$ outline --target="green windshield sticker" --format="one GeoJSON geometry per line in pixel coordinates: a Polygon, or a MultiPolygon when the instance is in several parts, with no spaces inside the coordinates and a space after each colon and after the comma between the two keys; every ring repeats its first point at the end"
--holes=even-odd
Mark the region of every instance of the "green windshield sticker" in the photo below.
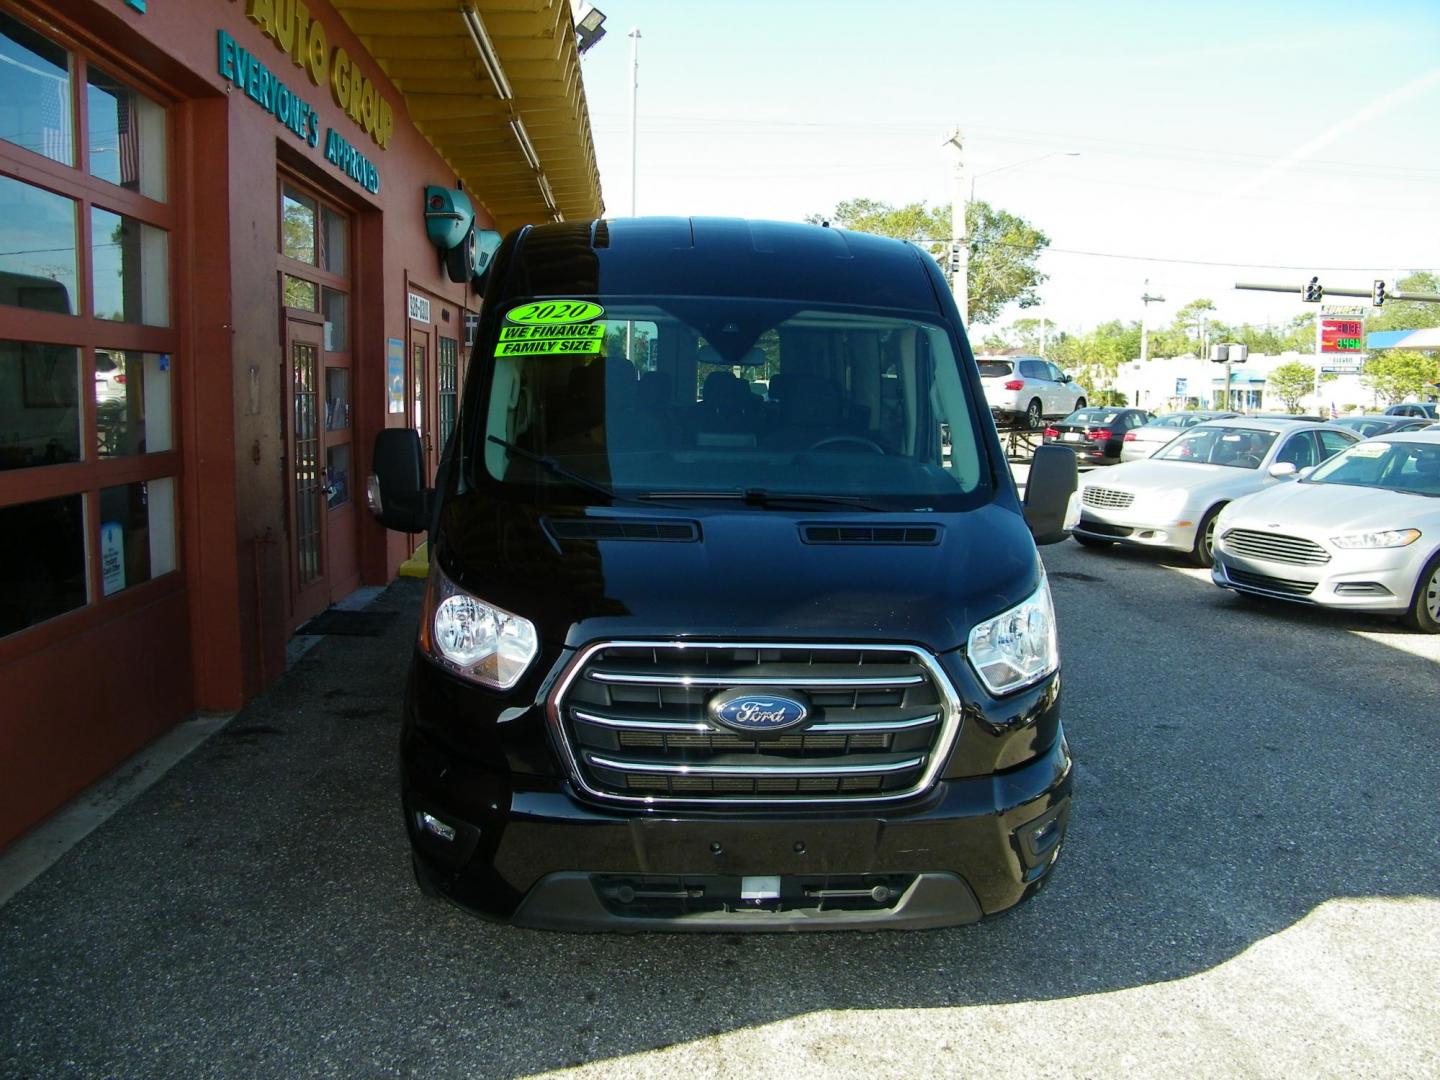
{"type": "Polygon", "coordinates": [[[502,327],[495,357],[531,355],[593,355],[602,352],[604,337],[604,325],[597,323],[566,325],[526,325],[502,327]]]}
{"type": "Polygon", "coordinates": [[[506,313],[506,322],[530,325],[565,325],[589,323],[604,315],[604,309],[598,304],[576,300],[555,300],[534,302],[518,306],[506,313]]]}

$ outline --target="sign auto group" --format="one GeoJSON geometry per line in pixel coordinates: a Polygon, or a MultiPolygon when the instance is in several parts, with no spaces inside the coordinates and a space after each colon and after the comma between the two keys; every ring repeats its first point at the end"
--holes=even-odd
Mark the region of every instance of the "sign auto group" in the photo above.
{"type": "MultiPolygon", "coordinates": [[[[317,87],[328,81],[335,104],[347,113],[371,138],[381,150],[386,149],[394,130],[394,109],[341,45],[330,51],[324,25],[311,17],[304,0],[246,0],[246,15],[317,87]]],[[[229,34],[218,30],[218,72],[311,147],[319,144],[319,115],[312,106],[229,34]]],[[[325,159],[374,195],[379,192],[380,176],[374,163],[331,127],[326,129],[325,159]]]]}

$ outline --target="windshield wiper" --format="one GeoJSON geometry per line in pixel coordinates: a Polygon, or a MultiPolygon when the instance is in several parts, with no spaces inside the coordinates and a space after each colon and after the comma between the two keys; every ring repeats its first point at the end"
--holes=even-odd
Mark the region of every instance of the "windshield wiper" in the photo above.
{"type": "Polygon", "coordinates": [[[552,458],[529,450],[494,435],[488,435],[487,440],[522,458],[540,466],[554,475],[618,501],[623,501],[624,497],[605,484],[588,478],[568,468],[552,458]]]}
{"type": "Polygon", "coordinates": [[[838,505],[878,512],[890,512],[896,508],[879,505],[862,497],[821,493],[775,492],[758,488],[739,490],[654,491],[638,496],[643,499],[661,501],[696,499],[715,499],[739,501],[750,506],[777,508],[789,506],[838,505]]]}

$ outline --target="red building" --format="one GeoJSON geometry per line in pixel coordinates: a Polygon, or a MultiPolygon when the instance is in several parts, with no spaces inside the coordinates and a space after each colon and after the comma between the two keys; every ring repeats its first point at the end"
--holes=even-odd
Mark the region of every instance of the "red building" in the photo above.
{"type": "Polygon", "coordinates": [[[151,739],[195,711],[233,711],[283,672],[286,642],[298,625],[364,583],[387,583],[410,546],[373,524],[363,506],[369,447],[378,428],[409,425],[419,429],[432,467],[452,426],[466,359],[466,321],[480,301],[471,283],[453,281],[423,219],[426,187],[464,188],[480,229],[599,214],[600,194],[569,0],[32,0],[0,0],[0,846],[4,846],[151,739]]]}

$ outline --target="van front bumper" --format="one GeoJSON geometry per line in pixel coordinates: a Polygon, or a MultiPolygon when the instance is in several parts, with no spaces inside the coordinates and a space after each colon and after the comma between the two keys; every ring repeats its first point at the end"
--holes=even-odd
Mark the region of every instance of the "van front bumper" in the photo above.
{"type": "Polygon", "coordinates": [[[491,774],[467,764],[411,729],[404,738],[404,809],[420,886],[479,914],[526,927],[579,931],[772,931],[925,928],[970,923],[1009,909],[1042,888],[1062,847],[1069,816],[1072,768],[1062,733],[1047,752],[1018,768],[987,777],[941,781],[926,795],[895,806],[833,807],[824,812],[640,811],[613,809],[579,801],[567,781],[491,774]]]}

